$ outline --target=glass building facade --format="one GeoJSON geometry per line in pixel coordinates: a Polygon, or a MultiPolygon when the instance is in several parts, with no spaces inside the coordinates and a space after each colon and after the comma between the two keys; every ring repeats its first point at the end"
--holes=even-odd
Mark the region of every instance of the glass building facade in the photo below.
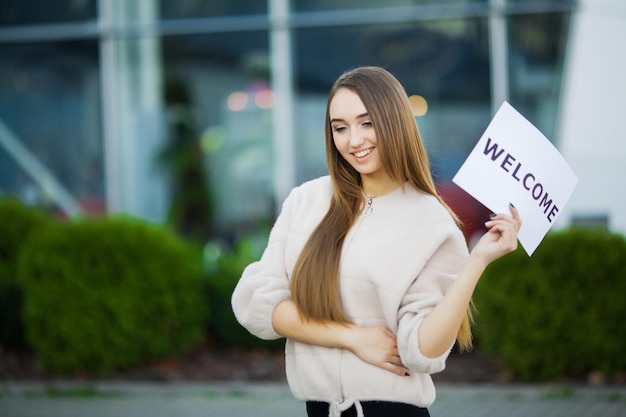
{"type": "Polygon", "coordinates": [[[294,185],[326,173],[324,143],[324,114],[328,89],[341,72],[360,65],[381,65],[396,75],[416,103],[416,119],[430,154],[436,179],[462,217],[470,218],[474,206],[456,198],[449,182],[503,100],[508,100],[549,138],[554,140],[570,14],[575,6],[573,0],[393,0],[384,2],[369,0],[177,0],[5,0],[0,3],[0,195],[15,195],[30,204],[44,205],[69,215],[123,212],[161,223],[167,219],[185,189],[195,185],[208,193],[211,233],[229,235],[245,232],[258,223],[272,220],[282,200],[294,185]]]}

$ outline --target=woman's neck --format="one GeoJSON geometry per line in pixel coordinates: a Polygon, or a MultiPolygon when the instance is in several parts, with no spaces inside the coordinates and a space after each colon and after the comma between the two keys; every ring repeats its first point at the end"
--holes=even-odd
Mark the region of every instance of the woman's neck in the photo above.
{"type": "Polygon", "coordinates": [[[393,191],[398,188],[402,184],[395,183],[388,175],[375,177],[363,175],[362,174],[361,179],[363,192],[368,196],[373,198],[385,195],[393,191]]]}

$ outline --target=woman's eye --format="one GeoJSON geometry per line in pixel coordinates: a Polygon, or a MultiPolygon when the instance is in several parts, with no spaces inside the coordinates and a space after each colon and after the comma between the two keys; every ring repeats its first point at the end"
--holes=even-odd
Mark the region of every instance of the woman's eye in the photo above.
{"type": "Polygon", "coordinates": [[[371,127],[372,126],[372,122],[370,121],[365,121],[364,123],[363,121],[363,126],[367,127],[371,127]]]}
{"type": "Polygon", "coordinates": [[[342,126],[336,126],[338,127],[334,127],[333,130],[335,132],[340,133],[344,131],[345,131],[346,127],[342,126]]]}

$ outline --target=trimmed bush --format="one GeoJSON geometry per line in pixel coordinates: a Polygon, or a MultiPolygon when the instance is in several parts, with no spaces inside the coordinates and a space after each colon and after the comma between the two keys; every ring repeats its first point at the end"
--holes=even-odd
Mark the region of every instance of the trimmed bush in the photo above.
{"type": "Polygon", "coordinates": [[[562,377],[579,377],[596,370],[609,375],[626,372],[626,334],[624,302],[626,291],[626,240],[624,236],[597,229],[572,228],[548,234],[530,259],[521,248],[495,262],[488,268],[477,289],[475,299],[479,314],[476,332],[480,346],[497,354],[514,376],[526,380],[547,380],[562,377]]]}
{"type": "Polygon", "coordinates": [[[251,234],[239,240],[231,252],[215,242],[209,243],[205,250],[208,266],[208,292],[210,296],[210,304],[212,309],[211,318],[208,330],[222,346],[232,347],[272,349],[284,349],[285,340],[281,339],[273,341],[262,340],[252,335],[238,323],[232,310],[231,297],[235,287],[242,274],[243,270],[251,263],[261,258],[268,232],[264,230],[257,234],[251,234]]]}
{"type": "Polygon", "coordinates": [[[178,354],[193,346],[202,336],[206,302],[202,294],[202,272],[200,259],[192,259],[190,248],[175,235],[164,229],[131,218],[102,218],[51,227],[28,242],[20,255],[19,275],[26,293],[24,315],[28,339],[40,362],[45,368],[55,373],[68,374],[82,372],[106,374],[116,369],[136,365],[149,360],[178,354]]]}
{"type": "Polygon", "coordinates": [[[23,351],[27,349],[22,320],[23,292],[17,280],[17,259],[22,247],[31,235],[38,233],[53,221],[48,214],[38,209],[23,205],[19,200],[12,198],[2,198],[0,202],[0,345],[3,349],[11,351],[23,351]]]}

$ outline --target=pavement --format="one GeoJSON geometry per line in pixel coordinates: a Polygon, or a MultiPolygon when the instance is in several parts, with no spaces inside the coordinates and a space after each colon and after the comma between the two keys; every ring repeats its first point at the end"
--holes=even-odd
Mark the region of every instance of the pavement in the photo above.
{"type": "MultiPolygon", "coordinates": [[[[304,404],[293,398],[285,382],[259,383],[242,382],[178,383],[93,382],[60,381],[47,382],[0,381],[0,417],[228,417],[265,417],[306,416],[304,404]]],[[[562,385],[487,385],[481,384],[471,385],[438,384],[437,400],[429,409],[432,417],[534,417],[579,417],[626,417],[626,386],[605,386],[597,387],[562,385]]]]}

